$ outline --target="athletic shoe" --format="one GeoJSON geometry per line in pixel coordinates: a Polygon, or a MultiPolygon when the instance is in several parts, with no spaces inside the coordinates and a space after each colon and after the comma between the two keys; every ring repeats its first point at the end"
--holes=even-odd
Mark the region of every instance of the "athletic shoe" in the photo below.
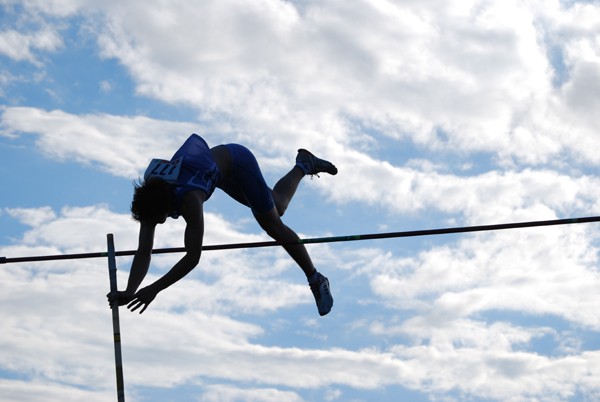
{"type": "Polygon", "coordinates": [[[318,175],[318,173],[325,172],[332,175],[336,175],[338,171],[336,167],[330,162],[326,160],[318,158],[308,151],[304,149],[299,149],[298,154],[296,158],[296,165],[307,175],[318,175]]]}
{"type": "Polygon", "coordinates": [[[317,279],[312,283],[310,285],[311,290],[315,298],[318,310],[320,315],[323,316],[329,313],[333,305],[333,299],[330,291],[328,278],[317,272],[317,279]]]}

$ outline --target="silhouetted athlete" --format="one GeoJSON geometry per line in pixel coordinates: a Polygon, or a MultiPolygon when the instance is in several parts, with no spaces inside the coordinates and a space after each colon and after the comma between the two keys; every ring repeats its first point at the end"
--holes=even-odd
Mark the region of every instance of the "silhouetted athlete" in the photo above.
{"type": "MultiPolygon", "coordinates": [[[[132,311],[139,309],[141,314],[155,298],[157,294],[185,276],[200,262],[204,231],[203,206],[217,186],[237,201],[251,208],[254,216],[266,233],[276,241],[296,243],[299,239],[295,232],[284,224],[280,218],[286,210],[303,176],[325,172],[333,175],[337,174],[337,168],[330,162],[316,157],[305,149],[298,150],[295,166],[271,189],[267,186],[254,155],[244,146],[237,144],[220,145],[210,148],[198,134],[192,134],[174,155],[170,161],[154,159],[144,174],[144,181],[135,187],[131,209],[132,217],[140,223],[139,243],[133,259],[126,290],[117,292],[118,305],[126,305],[132,311]],[[186,223],[184,235],[185,255],[166,274],[150,285],[138,290],[149,269],[156,225],[164,223],[168,217],[177,218],[183,216],[186,223]]],[[[305,273],[321,316],[325,315],[331,310],[333,302],[328,279],[316,270],[304,245],[295,244],[282,246],[305,273]]],[[[109,293],[109,301],[114,300],[109,293]]]]}

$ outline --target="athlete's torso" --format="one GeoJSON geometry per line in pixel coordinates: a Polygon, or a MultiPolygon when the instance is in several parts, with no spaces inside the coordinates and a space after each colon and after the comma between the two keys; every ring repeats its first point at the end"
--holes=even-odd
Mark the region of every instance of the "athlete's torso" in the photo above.
{"type": "MultiPolygon", "coordinates": [[[[219,152],[215,152],[211,150],[205,140],[196,134],[192,134],[176,152],[170,160],[173,162],[181,158],[178,176],[168,181],[172,186],[176,209],[169,215],[175,219],[181,215],[179,211],[184,197],[188,192],[198,190],[204,192],[208,201],[221,177],[221,172],[218,165],[213,156],[214,152],[219,160],[219,165],[224,165],[224,169],[227,170],[226,165],[221,161],[222,157],[219,152]]],[[[151,170],[147,169],[144,177],[145,181],[153,176],[151,170]]]]}

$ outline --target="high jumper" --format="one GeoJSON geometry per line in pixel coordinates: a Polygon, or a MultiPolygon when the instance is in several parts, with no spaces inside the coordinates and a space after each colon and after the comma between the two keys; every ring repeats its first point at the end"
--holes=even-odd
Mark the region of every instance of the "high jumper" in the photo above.
{"type": "Polygon", "coordinates": [[[267,185],[255,157],[250,150],[239,144],[225,144],[209,148],[205,140],[196,134],[192,134],[176,152],[170,160],[153,159],[145,172],[143,181],[135,186],[131,209],[132,217],[140,223],[138,248],[135,252],[126,289],[107,295],[110,302],[117,301],[119,306],[127,304],[131,312],[141,308],[140,313],[144,311],[160,292],[181,279],[197,266],[201,256],[204,230],[203,206],[217,187],[237,201],[249,207],[260,226],[274,240],[283,243],[283,247],[304,272],[321,316],[330,312],[333,302],[328,279],[317,271],[306,249],[295,232],[284,224],[281,219],[294,195],[299,184],[306,175],[315,175],[319,173],[337,174],[337,169],[331,162],[317,157],[305,149],[298,150],[295,163],[291,170],[277,182],[272,189],[267,185]],[[165,222],[168,217],[177,219],[180,215],[186,222],[184,237],[185,255],[163,276],[148,286],[138,289],[149,270],[156,226],[165,222]]]}

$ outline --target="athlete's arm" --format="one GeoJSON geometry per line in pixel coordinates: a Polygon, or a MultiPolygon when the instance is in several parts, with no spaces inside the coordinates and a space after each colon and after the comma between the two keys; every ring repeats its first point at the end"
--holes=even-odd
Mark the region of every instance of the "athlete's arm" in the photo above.
{"type": "Polygon", "coordinates": [[[184,238],[184,242],[186,253],[176,265],[162,277],[152,284],[138,291],[132,301],[128,306],[133,312],[142,306],[140,313],[142,313],[154,299],[159,292],[170,286],[188,274],[199,262],[201,254],[204,230],[203,211],[203,204],[206,198],[204,193],[200,191],[192,191],[185,195],[182,205],[181,214],[186,221],[186,226],[184,238]]]}
{"type": "Polygon", "coordinates": [[[124,305],[130,303],[134,298],[136,291],[147,274],[150,262],[153,245],[154,235],[156,223],[153,223],[144,221],[140,223],[140,227],[138,247],[135,254],[130,271],[127,287],[125,291],[117,291],[115,296],[111,293],[107,294],[107,298],[111,307],[116,298],[118,305],[124,305]]]}
{"type": "Polygon", "coordinates": [[[125,292],[133,296],[139,287],[146,275],[148,271],[151,259],[151,255],[153,247],[154,238],[156,223],[154,222],[142,221],[140,224],[140,230],[139,234],[138,247],[134,256],[129,276],[127,288],[125,292]]]}

